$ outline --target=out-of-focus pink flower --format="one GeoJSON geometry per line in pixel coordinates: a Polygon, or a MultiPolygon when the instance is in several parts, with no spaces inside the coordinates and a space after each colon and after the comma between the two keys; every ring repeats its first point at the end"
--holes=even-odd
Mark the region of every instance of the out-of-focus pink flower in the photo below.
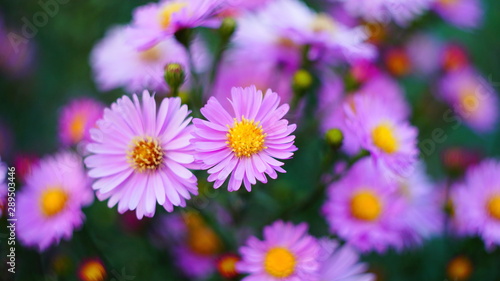
{"type": "Polygon", "coordinates": [[[18,238],[24,246],[37,247],[41,252],[53,244],[58,243],[62,239],[70,239],[74,230],[82,225],[85,217],[82,208],[94,201],[89,179],[85,173],[81,157],[73,153],[67,152],[62,152],[56,155],[43,158],[26,179],[26,184],[18,196],[17,214],[18,216],[17,229],[18,238]]]}
{"type": "Polygon", "coordinates": [[[328,199],[323,206],[323,211],[332,232],[348,242],[347,243],[364,252],[375,250],[381,253],[392,247],[400,250],[407,244],[408,232],[411,231],[401,215],[405,208],[405,201],[396,193],[397,187],[394,181],[388,181],[381,175],[381,171],[374,164],[371,158],[360,160],[351,168],[343,178],[328,187],[328,199]]]}
{"type": "Polygon", "coordinates": [[[450,105],[459,118],[477,132],[483,133],[493,130],[497,122],[498,114],[498,98],[496,93],[490,84],[473,69],[469,68],[465,68],[460,70],[454,71],[447,74],[443,77],[439,83],[439,93],[441,98],[450,105]]]}
{"type": "Polygon", "coordinates": [[[482,237],[487,247],[491,248],[495,246],[500,246],[500,162],[493,160],[485,160],[480,164],[468,170],[463,182],[457,184],[453,187],[454,191],[453,195],[454,211],[455,209],[454,217],[459,223],[460,229],[464,234],[473,235],[478,235],[482,237]]]}
{"type": "Polygon", "coordinates": [[[477,27],[482,24],[483,14],[483,10],[481,6],[481,1],[477,0],[438,0],[434,2],[433,9],[444,19],[450,23],[458,27],[463,28],[473,28],[477,27]]]}
{"type": "Polygon", "coordinates": [[[90,129],[96,127],[96,121],[102,117],[104,105],[97,101],[96,100],[84,97],[84,98],[75,98],[62,108],[59,118],[59,136],[61,143],[65,146],[75,145],[81,142],[86,143],[90,140],[90,129]]]}
{"type": "Polygon", "coordinates": [[[201,26],[212,27],[218,27],[221,19],[216,16],[224,6],[226,2],[219,0],[167,0],[156,3],[150,3],[139,7],[134,10],[132,22],[127,31],[127,42],[139,50],[146,50],[166,39],[173,36],[174,33],[182,29],[193,28],[201,26]]]}
{"type": "Polygon", "coordinates": [[[241,281],[261,280],[276,281],[283,281],[304,280],[315,281],[319,280],[318,270],[320,265],[318,260],[320,249],[319,245],[316,239],[307,233],[308,225],[303,223],[296,226],[291,223],[278,221],[264,228],[264,238],[262,241],[253,236],[248,239],[246,245],[239,249],[242,259],[237,265],[237,270],[242,273],[250,274],[241,281]]]}

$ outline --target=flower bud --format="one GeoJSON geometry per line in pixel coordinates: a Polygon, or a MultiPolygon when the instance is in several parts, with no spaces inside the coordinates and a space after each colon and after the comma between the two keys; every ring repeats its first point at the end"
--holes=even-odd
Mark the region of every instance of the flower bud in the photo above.
{"type": "Polygon", "coordinates": [[[293,77],[293,87],[296,92],[301,92],[307,89],[312,85],[313,81],[313,79],[311,75],[307,70],[301,69],[296,72],[295,73],[293,77]]]}
{"type": "Polygon", "coordinates": [[[166,65],[165,69],[165,73],[164,77],[166,82],[169,86],[174,96],[176,96],[181,85],[184,83],[185,79],[185,73],[183,67],[178,63],[170,63],[166,65]]]}
{"type": "Polygon", "coordinates": [[[232,18],[231,17],[228,17],[224,18],[219,28],[219,33],[223,41],[228,42],[234,33],[236,29],[237,25],[236,21],[232,18]]]}
{"type": "Polygon", "coordinates": [[[335,149],[337,149],[341,147],[343,142],[343,134],[341,130],[336,128],[335,128],[328,130],[325,134],[325,138],[328,144],[335,149]]]}

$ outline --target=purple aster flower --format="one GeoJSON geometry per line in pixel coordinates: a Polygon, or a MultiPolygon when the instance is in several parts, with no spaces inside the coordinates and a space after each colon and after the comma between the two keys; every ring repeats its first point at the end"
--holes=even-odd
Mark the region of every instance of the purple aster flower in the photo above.
{"type": "Polygon", "coordinates": [[[428,9],[434,0],[415,0],[411,1],[403,0],[335,0],[342,2],[346,10],[354,16],[358,16],[370,22],[387,22],[392,20],[401,25],[405,25],[417,16],[428,9]]]}
{"type": "Polygon", "coordinates": [[[80,143],[81,141],[86,142],[90,141],[90,134],[89,130],[95,126],[97,120],[101,118],[103,113],[104,107],[101,103],[89,98],[78,98],[73,100],[62,108],[59,119],[59,137],[62,144],[66,146],[74,145],[80,143]]]}
{"type": "Polygon", "coordinates": [[[322,118],[321,129],[323,133],[332,128],[339,128],[344,134],[343,150],[352,155],[359,152],[361,141],[356,132],[352,130],[348,124],[349,116],[344,108],[348,107],[355,111],[355,97],[364,96],[375,99],[380,100],[380,103],[387,103],[391,104],[391,110],[398,120],[407,118],[410,114],[410,107],[404,97],[403,91],[395,81],[386,75],[379,74],[369,79],[356,93],[340,98],[338,96],[344,89],[341,81],[336,82],[330,78],[324,85],[319,94],[320,106],[319,110],[322,118]]]}
{"type": "Polygon", "coordinates": [[[477,0],[438,0],[434,2],[433,9],[444,19],[450,23],[458,27],[465,28],[474,28],[479,26],[482,22],[483,14],[483,10],[481,6],[481,1],[477,0]]]}
{"type": "Polygon", "coordinates": [[[8,171],[6,164],[2,162],[0,157],[0,218],[2,217],[4,206],[6,206],[6,198],[8,191],[8,187],[6,181],[7,173],[7,169],[8,171]]]}
{"type": "Polygon", "coordinates": [[[427,238],[440,233],[443,228],[444,216],[440,202],[436,196],[436,189],[425,173],[425,168],[422,163],[418,163],[412,173],[408,177],[400,178],[397,184],[399,194],[406,202],[406,209],[402,215],[410,230],[407,234],[408,237],[413,236],[413,240],[418,243],[427,238]]]}
{"type": "Polygon", "coordinates": [[[277,0],[270,3],[256,13],[250,13],[238,19],[238,30],[233,41],[241,56],[260,59],[273,62],[287,69],[296,70],[300,65],[302,57],[302,46],[310,45],[309,59],[323,62],[335,63],[339,61],[351,61],[362,58],[373,58],[377,55],[375,49],[372,45],[365,43],[367,35],[362,27],[349,28],[338,22],[326,14],[318,14],[307,7],[303,2],[295,0],[277,0]]]}
{"type": "Polygon", "coordinates": [[[367,265],[359,262],[359,254],[354,248],[348,245],[341,246],[337,241],[325,238],[319,240],[320,247],[321,249],[319,259],[321,264],[319,270],[320,280],[335,281],[342,281],[346,280],[353,281],[375,281],[376,279],[375,275],[373,274],[366,273],[367,265]]]}
{"type": "Polygon", "coordinates": [[[460,230],[465,234],[481,236],[488,248],[500,245],[500,162],[493,160],[485,160],[480,164],[468,170],[462,183],[459,183],[451,188],[455,190],[453,198],[454,214],[454,218],[459,221],[460,230]]]}
{"type": "Polygon", "coordinates": [[[35,47],[32,41],[26,39],[19,30],[10,30],[6,27],[5,27],[2,19],[0,16],[0,71],[8,77],[19,78],[33,73],[33,67],[35,60],[35,47]]]}
{"type": "Polygon", "coordinates": [[[169,37],[181,29],[203,26],[208,27],[218,27],[220,20],[216,16],[223,6],[224,2],[220,0],[168,0],[157,3],[152,3],[136,8],[133,13],[133,17],[131,25],[127,31],[127,35],[128,41],[140,50],[148,49],[169,37]]]}
{"type": "Polygon", "coordinates": [[[372,95],[361,94],[353,97],[352,104],[344,107],[346,118],[346,124],[351,133],[355,134],[360,146],[370,152],[375,162],[380,168],[385,178],[393,178],[406,175],[410,172],[412,172],[418,156],[417,139],[418,130],[412,126],[404,118],[404,111],[394,109],[393,104],[379,97],[372,95]]]}
{"type": "Polygon", "coordinates": [[[489,83],[474,70],[469,68],[450,72],[441,79],[439,86],[440,96],[454,109],[454,111],[465,123],[478,132],[483,133],[494,129],[498,115],[498,98],[496,93],[489,83]]]}
{"type": "Polygon", "coordinates": [[[278,221],[264,228],[264,237],[263,241],[253,236],[248,239],[246,245],[239,249],[242,259],[236,266],[238,272],[250,274],[241,281],[256,281],[258,280],[279,281],[306,280],[311,281],[319,280],[318,271],[320,265],[318,260],[320,249],[319,245],[316,239],[307,233],[308,226],[304,222],[296,226],[291,223],[278,221]]]}
{"type": "Polygon", "coordinates": [[[222,242],[213,229],[209,227],[200,215],[195,212],[187,211],[182,213],[173,213],[162,216],[155,223],[152,241],[157,247],[166,248],[172,256],[179,270],[186,276],[192,279],[201,279],[210,275],[216,270],[216,260],[221,251],[222,242]]]}
{"type": "Polygon", "coordinates": [[[412,68],[419,74],[428,76],[433,75],[437,73],[441,66],[441,58],[444,46],[443,42],[434,36],[430,34],[423,33],[419,33],[411,37],[409,41],[406,44],[406,50],[411,63],[412,68]]]}
{"type": "Polygon", "coordinates": [[[244,88],[232,88],[231,93],[231,104],[230,108],[224,108],[216,98],[212,97],[201,110],[202,115],[209,120],[196,119],[192,120],[196,129],[192,132],[194,136],[192,142],[196,150],[196,158],[202,162],[202,169],[208,169],[208,182],[215,182],[214,188],[219,188],[230,175],[228,190],[233,191],[238,190],[243,183],[247,190],[251,192],[251,185],[256,184],[256,180],[267,184],[266,174],[273,179],[277,178],[277,172],[286,172],[281,167],[284,163],[275,159],[289,159],[297,149],[294,145],[295,136],[289,135],[296,129],[296,125],[289,125],[287,119],[282,119],[289,109],[288,104],[279,105],[280,101],[278,94],[269,89],[264,94],[254,86],[244,88]]]}
{"type": "Polygon", "coordinates": [[[73,153],[67,152],[62,152],[55,155],[43,158],[26,178],[26,185],[18,195],[17,213],[18,217],[17,232],[19,240],[26,246],[35,247],[42,251],[63,239],[70,239],[74,230],[81,226],[85,217],[81,208],[94,201],[89,179],[85,173],[81,157],[73,153]]]}
{"type": "Polygon", "coordinates": [[[216,255],[201,255],[195,252],[187,245],[180,245],[173,248],[173,257],[175,257],[175,262],[179,269],[186,277],[194,279],[200,279],[209,276],[216,271],[216,255]]]}
{"type": "Polygon", "coordinates": [[[97,122],[97,129],[91,129],[92,142],[87,147],[88,151],[93,154],[85,158],[85,163],[89,170],[88,175],[96,180],[92,185],[99,200],[109,199],[108,206],[112,207],[118,203],[118,210],[121,214],[128,210],[135,210],[139,220],[144,216],[152,217],[154,215],[156,202],[164,207],[169,212],[173,211],[174,206],[185,206],[185,200],[191,198],[191,194],[197,194],[197,181],[195,175],[187,168],[192,168],[194,160],[193,153],[190,143],[192,128],[189,124],[191,120],[187,106],[181,104],[180,98],[165,98],[157,110],[156,100],[145,90],[142,95],[142,104],[136,94],[132,99],[126,96],[119,99],[109,108],[105,109],[103,118],[97,122]]]}
{"type": "Polygon", "coordinates": [[[165,65],[173,62],[181,64],[186,70],[185,72],[189,73],[187,54],[185,49],[177,42],[172,38],[167,38],[160,43],[147,49],[140,51],[133,48],[127,41],[125,37],[125,29],[122,27],[116,27],[107,32],[105,37],[94,48],[91,55],[91,63],[93,70],[96,83],[101,90],[110,90],[114,88],[123,87],[130,93],[141,91],[146,88],[155,91],[166,92],[168,88],[163,78],[165,65]]]}
{"type": "Polygon", "coordinates": [[[401,250],[406,243],[403,235],[408,229],[403,219],[400,215],[405,209],[405,201],[396,193],[397,187],[394,181],[388,181],[381,175],[381,171],[374,165],[372,159],[361,159],[351,168],[343,178],[328,187],[328,199],[322,208],[330,227],[331,231],[343,239],[349,244],[364,252],[374,250],[383,253],[391,246],[401,250]]]}
{"type": "Polygon", "coordinates": [[[248,87],[254,84],[258,90],[274,89],[280,96],[283,102],[289,102],[293,96],[292,86],[293,72],[283,69],[269,61],[248,59],[243,56],[238,56],[233,53],[228,53],[227,59],[219,66],[219,70],[214,85],[213,90],[209,93],[218,99],[225,107],[230,105],[228,100],[231,96],[231,88],[236,87],[248,87]]]}

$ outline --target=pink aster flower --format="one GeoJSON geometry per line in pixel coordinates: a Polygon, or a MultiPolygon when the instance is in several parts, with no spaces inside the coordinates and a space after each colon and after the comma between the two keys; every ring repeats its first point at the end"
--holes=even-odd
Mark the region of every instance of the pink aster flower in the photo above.
{"type": "Polygon", "coordinates": [[[456,191],[453,198],[454,218],[457,220],[464,233],[471,235],[478,235],[482,237],[487,247],[500,246],[500,162],[493,160],[485,160],[480,164],[468,170],[462,183],[459,183],[451,188],[456,191]]]}
{"type": "Polygon", "coordinates": [[[458,27],[465,28],[473,28],[477,27],[481,24],[483,16],[483,11],[481,5],[481,1],[477,0],[438,0],[434,2],[433,9],[443,18],[450,23],[458,27]]]}
{"type": "Polygon", "coordinates": [[[413,170],[418,157],[417,138],[418,131],[404,119],[403,111],[394,110],[392,103],[388,102],[381,98],[362,94],[353,97],[352,104],[344,107],[347,127],[355,135],[362,148],[370,152],[375,162],[381,169],[382,175],[388,178],[393,178],[406,175],[413,170]]]}
{"type": "Polygon", "coordinates": [[[241,280],[244,281],[264,280],[271,281],[281,281],[304,280],[312,281],[319,280],[317,272],[320,265],[318,261],[320,249],[319,245],[316,239],[307,233],[308,226],[304,222],[296,226],[291,223],[278,221],[264,228],[264,237],[263,241],[253,236],[248,239],[245,246],[241,247],[239,250],[242,260],[236,264],[238,272],[250,274],[241,280]]]}
{"type": "Polygon", "coordinates": [[[396,193],[396,186],[393,181],[388,181],[381,175],[381,171],[376,167],[370,159],[362,159],[351,168],[343,178],[328,187],[328,199],[322,208],[330,227],[331,231],[343,239],[349,244],[364,252],[374,250],[383,253],[391,246],[401,250],[406,243],[403,235],[408,229],[403,219],[400,215],[405,208],[404,200],[396,193]]]}
{"type": "Polygon", "coordinates": [[[345,9],[354,16],[358,16],[370,22],[385,22],[393,20],[400,25],[406,25],[417,16],[427,10],[434,0],[416,0],[412,1],[402,0],[336,0],[343,3],[345,9]]]}
{"type": "Polygon", "coordinates": [[[251,192],[251,185],[256,184],[256,180],[267,184],[266,174],[274,180],[277,176],[277,172],[286,172],[281,167],[284,163],[275,159],[290,159],[297,148],[293,145],[295,136],[289,135],[296,129],[296,125],[289,125],[287,119],[282,119],[289,109],[288,104],[279,105],[280,101],[278,94],[268,89],[265,95],[254,86],[244,88],[232,88],[231,93],[231,104],[230,108],[224,108],[216,98],[212,97],[201,110],[202,115],[209,120],[196,119],[192,120],[196,129],[193,132],[194,137],[192,141],[196,151],[196,158],[202,162],[202,169],[208,169],[208,182],[215,182],[214,188],[219,188],[230,175],[228,190],[233,191],[238,190],[243,183],[247,190],[251,192]]]}
{"type": "Polygon", "coordinates": [[[41,251],[63,239],[70,239],[74,230],[81,226],[85,217],[81,208],[93,202],[93,195],[90,186],[90,181],[84,170],[82,160],[78,155],[68,152],[62,152],[52,156],[46,157],[40,160],[39,164],[33,168],[32,173],[27,176],[26,185],[18,195],[17,214],[18,218],[17,227],[18,238],[25,246],[36,247],[41,251]]]}
{"type": "Polygon", "coordinates": [[[473,129],[481,133],[487,132],[493,130],[497,121],[498,113],[498,97],[492,86],[473,69],[468,68],[451,72],[444,76],[440,82],[439,87],[441,97],[450,105],[458,116],[462,120],[473,129]]]}
{"type": "Polygon", "coordinates": [[[158,110],[154,97],[145,90],[142,95],[142,104],[136,94],[132,99],[126,96],[122,97],[112,104],[110,109],[105,109],[103,118],[97,122],[97,129],[91,129],[92,142],[87,147],[88,151],[93,154],[85,158],[85,163],[89,170],[88,175],[96,180],[92,185],[99,200],[109,199],[108,206],[112,207],[118,203],[118,210],[121,214],[128,210],[136,210],[137,216],[140,220],[143,216],[154,216],[156,201],[169,212],[173,211],[173,206],[185,206],[185,200],[191,198],[190,194],[197,194],[197,179],[188,168],[192,167],[194,159],[190,143],[192,127],[188,125],[191,119],[186,105],[181,105],[180,98],[164,98],[158,110]]]}
{"type": "Polygon", "coordinates": [[[325,238],[319,240],[321,250],[319,259],[321,263],[319,271],[320,276],[320,280],[335,281],[342,281],[346,280],[353,281],[375,281],[377,277],[373,274],[366,273],[368,266],[365,264],[359,262],[359,254],[354,248],[348,245],[341,246],[337,241],[325,238]]]}
{"type": "Polygon", "coordinates": [[[91,55],[91,64],[93,69],[95,80],[99,88],[106,91],[114,88],[123,87],[130,93],[147,89],[160,92],[166,92],[168,88],[163,78],[165,65],[169,63],[179,63],[185,68],[185,73],[189,73],[187,54],[184,48],[172,38],[167,38],[160,43],[147,49],[139,51],[133,48],[127,41],[125,37],[125,29],[122,27],[114,27],[106,35],[94,48],[91,55]]]}
{"type": "Polygon", "coordinates": [[[88,142],[90,139],[90,135],[89,130],[95,126],[97,120],[101,118],[104,108],[104,106],[99,102],[89,98],[78,98],[73,100],[62,108],[59,119],[59,137],[62,144],[66,146],[75,145],[81,142],[88,142]]]}
{"type": "Polygon", "coordinates": [[[220,20],[216,16],[222,7],[224,2],[220,0],[169,0],[156,3],[152,3],[136,8],[133,13],[133,17],[131,25],[128,29],[127,34],[128,42],[141,50],[148,49],[182,29],[202,26],[209,27],[218,27],[220,20]]]}

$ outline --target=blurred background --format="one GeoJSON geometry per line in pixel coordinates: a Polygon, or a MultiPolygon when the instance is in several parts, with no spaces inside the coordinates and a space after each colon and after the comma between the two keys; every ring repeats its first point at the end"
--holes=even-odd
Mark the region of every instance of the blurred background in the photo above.
{"type": "MultiPolygon", "coordinates": [[[[53,15],[38,20],[46,23],[31,28],[32,38],[10,38],[23,46],[23,54],[8,54],[0,58],[0,153],[2,160],[12,165],[18,155],[40,157],[58,150],[57,125],[60,108],[74,97],[91,96],[108,105],[125,93],[120,89],[103,93],[97,90],[89,63],[89,55],[93,47],[111,26],[129,23],[133,9],[148,2],[135,0],[90,0],[86,1],[66,0],[53,15]]],[[[97,201],[85,210],[87,218],[84,228],[75,232],[72,241],[63,241],[60,246],[44,253],[17,246],[18,264],[15,280],[79,280],[76,273],[81,262],[88,258],[99,257],[106,265],[109,280],[185,280],[175,269],[172,256],[154,242],[155,232],[162,223],[158,217],[137,221],[134,214],[119,215],[115,209],[108,209],[105,203],[97,201]]],[[[423,247],[407,250],[400,254],[391,251],[384,255],[372,254],[363,257],[370,265],[370,270],[378,274],[378,280],[394,281],[399,280],[451,280],[446,270],[453,257],[465,255],[470,262],[471,272],[469,280],[500,281],[500,251],[486,252],[480,239],[457,239],[449,237],[440,237],[426,242],[423,247]]],[[[253,194],[219,192],[202,183],[200,197],[189,204],[209,208],[213,200],[238,204],[242,200],[246,200],[255,214],[245,214],[238,223],[259,229],[276,217],[287,218],[286,210],[310,191],[306,186],[318,181],[319,164],[324,143],[320,140],[312,141],[299,138],[296,144],[300,149],[293,160],[287,162],[287,172],[273,188],[255,188],[253,194]],[[266,213],[259,213],[260,206],[266,206],[266,213]]],[[[500,154],[500,129],[480,136],[464,125],[455,130],[441,118],[445,106],[428,108],[422,100],[434,89],[431,81],[410,76],[399,79],[413,108],[412,123],[420,128],[419,140],[429,139],[434,128],[442,128],[447,136],[443,143],[435,143],[431,152],[421,156],[427,164],[428,172],[436,183],[444,181],[446,172],[443,168],[443,154],[451,147],[465,147],[478,154],[497,158],[500,154]]],[[[472,62],[498,92],[500,84],[500,40],[498,33],[500,26],[500,1],[483,0],[485,14],[483,25],[475,30],[461,30],[431,16],[425,16],[415,23],[422,32],[428,32],[444,40],[459,43],[467,49],[472,62]]],[[[44,9],[39,5],[45,1],[2,1],[0,5],[0,22],[4,29],[20,34],[27,21],[33,22],[33,16],[44,9]]],[[[311,233],[319,236],[328,234],[326,222],[317,215],[322,202],[320,198],[289,219],[296,221],[307,221],[311,226],[311,233]]],[[[0,279],[8,277],[5,270],[6,222],[2,217],[0,232],[1,266],[0,279]]],[[[224,232],[228,237],[229,251],[235,252],[240,241],[229,227],[224,232]]],[[[1,38],[0,48],[9,43],[9,39],[1,38]]],[[[209,280],[223,280],[221,276],[214,274],[209,280]]],[[[396,42],[403,33],[393,37],[396,42]]],[[[311,6],[317,7],[318,3],[310,2],[311,6]]]]}

